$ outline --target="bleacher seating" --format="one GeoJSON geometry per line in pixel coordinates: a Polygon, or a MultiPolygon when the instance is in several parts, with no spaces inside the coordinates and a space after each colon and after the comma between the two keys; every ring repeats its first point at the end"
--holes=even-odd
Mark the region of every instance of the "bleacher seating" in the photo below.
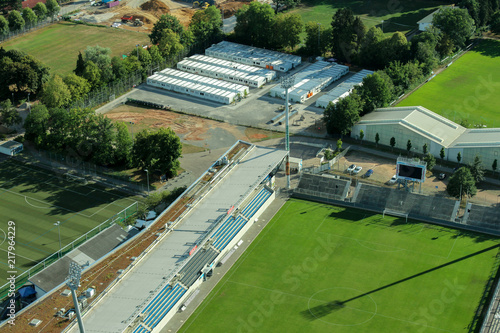
{"type": "Polygon", "coordinates": [[[467,224],[474,225],[496,230],[500,230],[500,207],[490,207],[473,204],[471,206],[469,215],[467,220],[467,224]]]}
{"type": "Polygon", "coordinates": [[[138,326],[134,329],[133,333],[149,333],[150,331],[150,330],[146,328],[145,328],[142,324],[138,326]]]}
{"type": "Polygon", "coordinates": [[[214,243],[214,247],[219,250],[222,251],[227,245],[242,228],[248,221],[242,216],[238,216],[235,220],[234,218],[228,219],[231,223],[226,224],[224,229],[217,237],[214,243]]]}
{"type": "Polygon", "coordinates": [[[201,270],[206,266],[204,265],[211,263],[217,256],[219,253],[211,248],[207,249],[201,249],[196,252],[185,266],[181,269],[179,273],[182,277],[180,280],[181,283],[188,287],[189,287],[198,279],[201,274],[201,270]]]}
{"type": "MultiPolygon", "coordinates": [[[[147,306],[143,311],[144,318],[142,323],[151,329],[157,326],[157,325],[162,319],[185,293],[186,293],[187,289],[182,286],[178,283],[173,287],[170,285],[166,285],[154,298],[147,306]]],[[[146,330],[139,330],[136,332],[149,332],[146,330]]]]}
{"type": "Polygon", "coordinates": [[[256,196],[244,210],[243,208],[242,215],[243,215],[249,219],[253,216],[266,200],[270,197],[272,193],[264,187],[263,187],[256,196]]]}
{"type": "Polygon", "coordinates": [[[298,186],[295,193],[298,193],[320,197],[330,199],[343,201],[347,195],[347,193],[351,183],[349,180],[338,179],[327,175],[317,175],[304,173],[301,178],[298,186]]]}

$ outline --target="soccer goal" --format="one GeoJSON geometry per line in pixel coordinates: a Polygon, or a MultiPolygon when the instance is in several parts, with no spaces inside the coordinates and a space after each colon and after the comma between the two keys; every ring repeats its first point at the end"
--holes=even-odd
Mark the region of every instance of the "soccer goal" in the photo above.
{"type": "Polygon", "coordinates": [[[401,212],[389,209],[384,209],[383,212],[383,217],[384,219],[386,214],[388,215],[400,217],[405,217],[406,224],[408,221],[408,213],[401,212]]]}
{"type": "Polygon", "coordinates": [[[89,184],[88,183],[87,179],[83,177],[79,176],[69,173],[65,173],[64,175],[67,180],[84,184],[85,185],[89,184]]]}

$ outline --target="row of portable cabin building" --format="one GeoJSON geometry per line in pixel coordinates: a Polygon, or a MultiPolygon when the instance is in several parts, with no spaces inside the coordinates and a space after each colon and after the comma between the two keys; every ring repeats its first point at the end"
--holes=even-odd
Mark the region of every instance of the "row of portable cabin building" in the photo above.
{"type": "Polygon", "coordinates": [[[229,104],[249,93],[249,88],[246,86],[210,78],[198,75],[167,68],[147,78],[147,84],[156,87],[186,94],[220,103],[229,104]]]}
{"type": "Polygon", "coordinates": [[[227,81],[234,82],[259,88],[276,76],[274,71],[262,69],[270,73],[254,73],[248,68],[249,66],[204,56],[192,56],[181,61],[176,65],[179,70],[202,75],[218,79],[222,79],[227,81]],[[224,61],[224,64],[215,64],[217,60],[224,61]],[[216,61],[211,61],[208,59],[213,59],[216,61]],[[247,68],[239,68],[243,66],[247,68]]]}
{"type": "MultiPolygon", "coordinates": [[[[289,100],[292,102],[303,102],[316,94],[331,83],[339,79],[343,76],[349,73],[349,68],[346,66],[334,63],[330,63],[323,61],[319,61],[298,72],[295,76],[295,85],[289,89],[289,100]]],[[[270,89],[270,95],[276,97],[285,98],[285,89],[278,85],[270,89]]]]}
{"type": "Polygon", "coordinates": [[[341,83],[319,98],[316,102],[316,107],[326,108],[331,101],[335,105],[339,100],[339,99],[347,97],[353,90],[355,86],[361,85],[364,78],[369,75],[373,74],[373,71],[366,70],[362,70],[341,83]]]}
{"type": "Polygon", "coordinates": [[[230,42],[226,41],[221,42],[213,45],[209,48],[205,50],[205,55],[232,61],[243,64],[260,67],[281,72],[286,72],[296,67],[301,64],[301,57],[278,52],[230,42]]]}

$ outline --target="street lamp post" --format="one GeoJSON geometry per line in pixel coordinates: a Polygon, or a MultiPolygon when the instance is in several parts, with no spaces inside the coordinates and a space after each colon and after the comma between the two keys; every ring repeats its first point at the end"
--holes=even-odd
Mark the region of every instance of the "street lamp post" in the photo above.
{"type": "Polygon", "coordinates": [[[59,258],[61,257],[61,253],[62,247],[61,241],[60,226],[60,221],[57,221],[57,222],[53,224],[58,227],[59,243],[60,248],[59,251],[59,258]]]}
{"type": "Polygon", "coordinates": [[[290,165],[289,161],[290,157],[289,132],[289,96],[288,92],[289,88],[293,87],[295,80],[295,76],[287,76],[281,78],[281,87],[285,89],[285,104],[286,126],[285,148],[287,152],[286,161],[286,169],[287,185],[287,189],[290,189],[290,165]]]}
{"type": "Polygon", "coordinates": [[[381,21],[382,25],[382,32],[384,32],[384,20],[381,21]]]}
{"type": "Polygon", "coordinates": [[[147,181],[148,195],[148,197],[150,193],[149,182],[149,173],[148,169],[145,169],[145,170],[147,174],[147,181]]]}
{"type": "Polygon", "coordinates": [[[77,298],[76,292],[80,284],[81,273],[82,269],[81,266],[74,262],[70,262],[69,275],[67,279],[66,283],[70,288],[75,309],[80,333],[84,333],[85,331],[80,310],[80,305],[77,298]]]}
{"type": "Polygon", "coordinates": [[[139,59],[139,55],[138,48],[139,44],[136,44],[137,55],[138,61],[139,59]]]}
{"type": "Polygon", "coordinates": [[[132,122],[129,122],[131,125],[131,129],[132,141],[134,138],[133,125],[136,123],[132,122]]]}
{"type": "Polygon", "coordinates": [[[28,103],[29,113],[31,113],[30,100],[30,92],[28,92],[28,103]]]}

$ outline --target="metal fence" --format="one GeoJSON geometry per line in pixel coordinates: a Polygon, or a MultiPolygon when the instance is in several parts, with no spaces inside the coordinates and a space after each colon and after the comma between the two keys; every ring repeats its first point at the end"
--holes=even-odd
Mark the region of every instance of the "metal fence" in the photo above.
{"type": "Polygon", "coordinates": [[[26,25],[23,29],[13,31],[9,31],[8,33],[4,35],[0,35],[0,43],[4,42],[16,37],[21,36],[27,33],[47,26],[55,22],[56,21],[49,18],[47,18],[43,20],[30,25],[26,25]]]}
{"type": "MultiPolygon", "coordinates": [[[[138,211],[138,203],[137,201],[124,209],[102,223],[76,239],[72,242],[63,247],[58,251],[49,256],[26,271],[20,274],[16,278],[16,287],[21,287],[33,275],[44,269],[88,240],[116,223],[120,223],[132,216],[138,211]]],[[[7,296],[10,286],[10,282],[0,287],[0,300],[7,296]]]]}

